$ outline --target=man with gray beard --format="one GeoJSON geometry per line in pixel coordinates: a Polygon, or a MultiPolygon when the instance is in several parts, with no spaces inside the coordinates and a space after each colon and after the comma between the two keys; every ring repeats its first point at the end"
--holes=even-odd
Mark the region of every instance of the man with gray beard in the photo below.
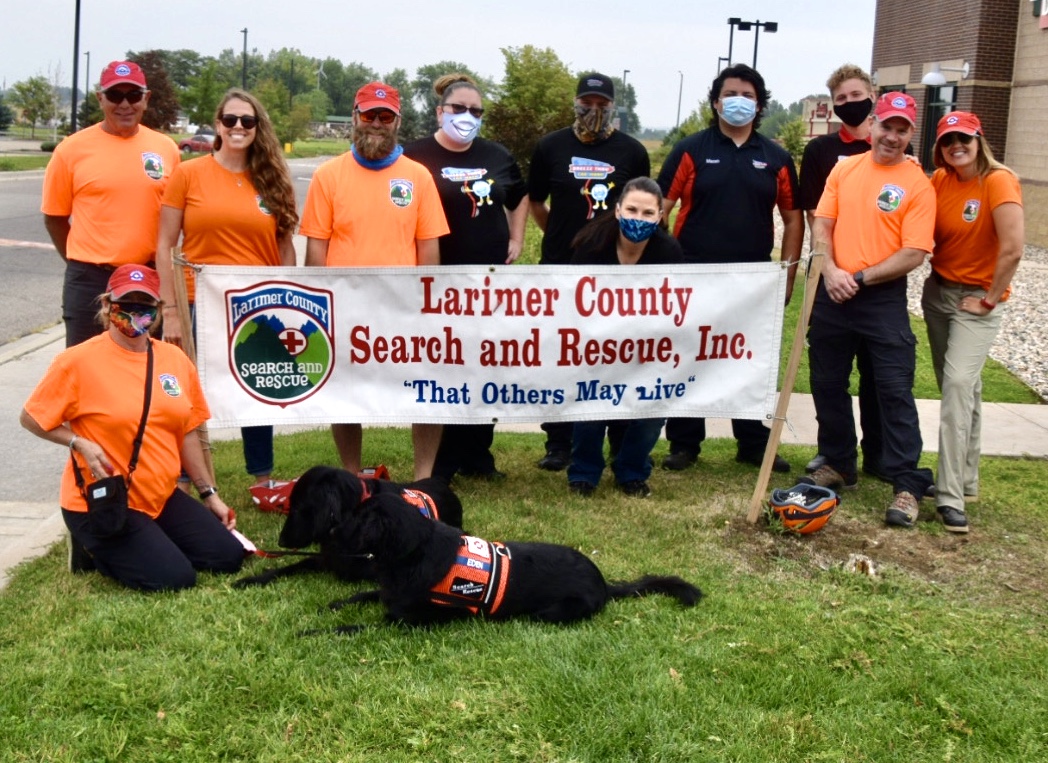
{"type": "MultiPolygon", "coordinates": [[[[439,264],[439,237],[450,232],[431,173],[424,166],[403,156],[403,148],[397,142],[400,120],[400,95],[394,87],[373,81],[359,89],[355,97],[353,117],[353,143],[350,151],[321,165],[314,174],[305,202],[300,232],[308,238],[305,265],[339,267],[397,267],[439,264]]],[[[416,424],[411,427],[414,449],[414,479],[430,477],[441,436],[441,425],[416,424]]],[[[358,423],[332,424],[332,432],[344,468],[355,474],[361,467],[362,426],[358,423]]]]}

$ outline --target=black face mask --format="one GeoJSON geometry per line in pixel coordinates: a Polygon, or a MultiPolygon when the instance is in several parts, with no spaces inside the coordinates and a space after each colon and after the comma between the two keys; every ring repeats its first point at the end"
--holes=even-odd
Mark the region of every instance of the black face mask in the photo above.
{"type": "Polygon", "coordinates": [[[863,123],[868,117],[873,107],[873,101],[869,99],[864,99],[860,101],[853,101],[833,106],[833,111],[844,123],[850,127],[857,127],[863,123]]]}

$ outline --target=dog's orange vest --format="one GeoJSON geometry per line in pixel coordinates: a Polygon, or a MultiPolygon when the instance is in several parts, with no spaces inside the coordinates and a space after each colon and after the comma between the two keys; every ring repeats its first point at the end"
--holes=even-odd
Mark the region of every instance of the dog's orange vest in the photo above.
{"type": "Polygon", "coordinates": [[[481,612],[491,615],[495,614],[503,600],[509,576],[511,557],[509,549],[503,543],[486,541],[477,537],[462,535],[461,546],[454,563],[446,575],[430,592],[430,600],[436,604],[466,608],[474,614],[481,612]]]}
{"type": "MultiPolygon", "coordinates": [[[[418,509],[421,514],[428,519],[439,521],[439,513],[434,499],[426,493],[404,487],[401,491],[401,498],[418,509]]],[[[369,499],[372,495],[365,480],[361,480],[362,496],[362,501],[369,499]]]]}

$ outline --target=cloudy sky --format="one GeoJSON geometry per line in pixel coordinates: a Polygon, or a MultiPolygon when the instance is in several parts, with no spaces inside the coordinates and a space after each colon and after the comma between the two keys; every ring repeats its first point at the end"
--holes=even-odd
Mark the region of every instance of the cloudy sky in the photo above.
{"type": "MultiPolygon", "coordinates": [[[[680,106],[682,120],[703,99],[717,70],[719,57],[728,55],[729,17],[778,22],[779,32],[759,34],[758,65],[775,99],[786,104],[823,89],[826,77],[837,65],[849,61],[869,68],[876,0],[779,2],[752,0],[684,0],[672,4],[627,0],[529,0],[525,2],[425,0],[363,3],[343,0],[250,0],[81,0],[80,84],[83,89],[86,52],[90,52],[90,74],[94,85],[104,64],[132,50],[191,48],[205,55],[218,55],[224,47],[241,51],[246,26],[248,47],[264,54],[283,47],[296,48],[307,56],[360,62],[381,73],[404,67],[412,75],[418,66],[457,59],[481,74],[501,81],[504,69],[501,48],[528,45],[552,48],[572,71],[594,69],[626,79],[637,90],[639,118],[646,127],[673,127],[680,106]]],[[[75,0],[30,0],[10,3],[0,27],[0,83],[8,87],[25,78],[60,68],[65,82],[71,81],[75,0]]],[[[754,32],[734,32],[733,61],[753,63],[754,32]]]]}

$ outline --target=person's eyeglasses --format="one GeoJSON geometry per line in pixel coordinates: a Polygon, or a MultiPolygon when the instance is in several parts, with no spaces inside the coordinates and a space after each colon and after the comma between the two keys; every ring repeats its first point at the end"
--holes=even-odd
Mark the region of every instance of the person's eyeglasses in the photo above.
{"type": "Polygon", "coordinates": [[[112,302],[111,307],[117,311],[137,315],[151,315],[155,318],[158,312],[159,307],[155,304],[128,302],[112,302]]]}
{"type": "Polygon", "coordinates": [[[113,104],[117,105],[121,104],[124,100],[133,105],[138,103],[145,97],[145,91],[136,89],[124,91],[111,88],[102,92],[107,100],[113,104]]]}
{"type": "Polygon", "coordinates": [[[975,138],[976,136],[958,132],[952,132],[942,137],[939,141],[939,145],[943,147],[947,147],[953,144],[955,139],[965,146],[969,145],[975,138]]]}
{"type": "Polygon", "coordinates": [[[239,121],[243,128],[247,130],[253,129],[258,125],[258,120],[257,116],[247,115],[223,114],[218,120],[226,129],[231,129],[235,127],[239,121]]]}
{"type": "Polygon", "coordinates": [[[462,104],[446,103],[441,106],[446,109],[450,108],[454,114],[462,114],[468,111],[475,118],[480,119],[484,113],[484,109],[477,107],[468,107],[462,104]]]}
{"type": "Polygon", "coordinates": [[[357,110],[357,114],[362,122],[370,124],[377,121],[384,125],[390,125],[397,119],[397,115],[391,111],[385,110],[377,110],[363,111],[357,110]]]}

